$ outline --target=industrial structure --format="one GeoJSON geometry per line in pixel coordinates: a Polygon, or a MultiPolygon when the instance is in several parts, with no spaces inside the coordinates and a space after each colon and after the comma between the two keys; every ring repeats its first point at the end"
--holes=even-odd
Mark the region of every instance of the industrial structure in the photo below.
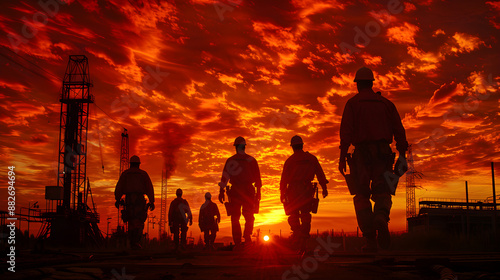
{"type": "MultiPolygon", "coordinates": [[[[408,163],[408,169],[406,175],[406,214],[407,222],[409,218],[417,216],[416,210],[416,206],[415,189],[417,188],[416,183],[416,179],[421,179],[422,173],[415,170],[412,149],[412,145],[409,145],[408,154],[407,165],[408,163]]],[[[408,222],[407,224],[407,230],[408,228],[408,222]]]]}
{"type": "Polygon", "coordinates": [[[86,173],[87,167],[87,150],[86,152],[89,112],[89,105],[94,102],[94,98],[90,91],[92,84],[90,80],[88,60],[85,55],[70,55],[67,67],[64,77],[60,102],[61,102],[57,186],[47,186],[45,196],[47,203],[47,212],[42,214],[44,222],[39,234],[39,238],[57,241],[57,244],[74,246],[75,244],[102,245],[103,237],[98,225],[99,217],[93,202],[90,184],[86,173]],[[88,206],[89,196],[92,202],[92,208],[88,206]]]}
{"type": "Polygon", "coordinates": [[[159,226],[159,234],[158,239],[163,239],[165,235],[165,226],[167,222],[167,175],[165,170],[165,173],[162,169],[162,175],[161,196],[161,200],[159,226]]]}
{"type": "Polygon", "coordinates": [[[419,198],[419,211],[418,215],[407,218],[409,232],[444,232],[450,234],[467,236],[472,235],[492,233],[496,235],[497,226],[500,216],[497,209],[494,174],[494,167],[491,162],[493,196],[481,200],[475,199],[469,199],[468,188],[468,182],[465,182],[466,190],[466,199],[419,198]]]}
{"type": "MultiPolygon", "coordinates": [[[[124,131],[121,135],[120,157],[120,167],[118,179],[120,177],[122,173],[130,167],[130,161],[129,163],[130,158],[129,149],[129,136],[127,131],[124,127],[124,131]]],[[[119,206],[118,210],[117,221],[117,225],[116,232],[118,233],[122,233],[126,231],[126,223],[122,225],[120,216],[121,210],[119,206]]]]}

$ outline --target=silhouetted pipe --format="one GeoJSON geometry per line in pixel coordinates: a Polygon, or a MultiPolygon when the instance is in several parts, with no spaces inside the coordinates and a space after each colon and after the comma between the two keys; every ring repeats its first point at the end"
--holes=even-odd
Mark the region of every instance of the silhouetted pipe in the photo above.
{"type": "Polygon", "coordinates": [[[470,227],[469,218],[469,204],[468,187],[468,183],[469,182],[465,181],[466,193],[466,227],[466,235],[467,241],[469,238],[469,231],[470,227]]]}
{"type": "Polygon", "coordinates": [[[493,231],[496,237],[496,217],[497,213],[496,195],[495,186],[494,167],[494,162],[491,162],[492,181],[493,197],[494,210],[493,213],[493,231]]]}
{"type": "Polygon", "coordinates": [[[469,204],[468,189],[468,183],[469,182],[465,181],[466,195],[466,207],[468,211],[469,209],[469,204]]]}

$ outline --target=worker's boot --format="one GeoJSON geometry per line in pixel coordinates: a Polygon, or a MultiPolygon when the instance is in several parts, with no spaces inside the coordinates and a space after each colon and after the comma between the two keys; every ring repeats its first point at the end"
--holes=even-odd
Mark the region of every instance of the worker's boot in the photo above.
{"type": "Polygon", "coordinates": [[[390,245],[390,233],[388,227],[388,219],[380,215],[376,215],[374,223],[378,234],[377,235],[377,241],[380,248],[385,250],[389,249],[390,245]]]}
{"type": "Polygon", "coordinates": [[[388,227],[389,218],[390,210],[392,206],[392,200],[390,194],[386,193],[381,194],[373,195],[373,198],[375,202],[374,209],[374,226],[377,231],[377,238],[378,244],[380,248],[385,250],[389,249],[390,245],[390,233],[388,227]]]}
{"type": "Polygon", "coordinates": [[[142,248],[142,247],[140,244],[142,233],[139,229],[133,229],[131,230],[130,231],[130,236],[131,248],[134,250],[138,250],[142,248]]]}
{"type": "Polygon", "coordinates": [[[372,236],[366,236],[366,241],[365,245],[361,248],[362,252],[369,253],[375,253],[378,251],[377,242],[375,235],[370,235],[372,236]]]}
{"type": "Polygon", "coordinates": [[[358,225],[362,232],[366,240],[366,244],[362,248],[362,252],[377,252],[377,248],[376,231],[374,226],[373,215],[371,208],[366,208],[368,209],[364,209],[356,211],[356,215],[358,223],[358,225]]]}

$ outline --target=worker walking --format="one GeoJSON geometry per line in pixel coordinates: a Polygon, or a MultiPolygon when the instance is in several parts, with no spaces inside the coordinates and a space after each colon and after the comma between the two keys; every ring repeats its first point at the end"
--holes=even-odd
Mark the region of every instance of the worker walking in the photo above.
{"type": "Polygon", "coordinates": [[[224,203],[225,197],[225,189],[228,188],[228,183],[231,183],[231,187],[228,191],[228,199],[231,206],[227,209],[231,217],[233,242],[238,246],[241,242],[241,228],[239,220],[242,213],[245,220],[245,227],[243,235],[246,244],[252,243],[251,236],[253,231],[254,221],[254,211],[258,213],[258,203],[261,198],[261,189],[262,185],[259,167],[255,158],[245,153],[246,140],[240,136],[235,139],[234,143],[236,154],[232,156],[226,161],[221,179],[219,183],[220,188],[219,197],[219,202],[224,203]]]}
{"type": "Polygon", "coordinates": [[[328,181],[317,158],[308,152],[304,152],[303,147],[304,143],[301,137],[296,135],[292,137],[290,146],[292,147],[294,153],[285,161],[281,177],[280,186],[280,201],[284,204],[286,214],[289,215],[288,222],[292,231],[292,239],[295,244],[300,244],[302,250],[304,250],[305,242],[309,237],[311,226],[311,212],[314,206],[314,194],[317,188],[312,183],[316,175],[322,190],[323,199],[328,195],[327,187],[328,181]]]}
{"type": "Polygon", "coordinates": [[[180,188],[176,190],[176,197],[171,203],[169,208],[168,217],[168,221],[171,232],[174,236],[175,251],[179,250],[179,246],[184,250],[187,242],[187,238],[188,222],[190,227],[192,224],[192,214],[187,200],[182,198],[183,192],[180,188]],[[179,230],[180,232],[180,241],[179,238],[179,230]]]}
{"type": "Polygon", "coordinates": [[[218,225],[220,222],[220,213],[218,207],[215,203],[211,201],[211,195],[209,191],[205,195],[206,202],[200,207],[199,216],[199,225],[200,229],[204,234],[205,249],[213,249],[214,242],[216,237],[216,234],[219,229],[218,225]]]}
{"type": "Polygon", "coordinates": [[[354,81],[357,85],[358,93],[347,101],[343,113],[340,129],[340,149],[339,170],[345,177],[346,165],[347,160],[353,180],[347,180],[351,194],[355,195],[353,199],[358,225],[367,241],[362,250],[374,252],[378,250],[377,244],[383,249],[387,249],[390,244],[390,234],[388,226],[390,211],[392,205],[391,194],[395,194],[395,187],[385,175],[392,172],[395,155],[392,151],[390,145],[394,138],[399,155],[398,161],[406,164],[405,152],[408,148],[405,131],[398,112],[394,104],[386,98],[374,92],[372,88],[374,79],[373,71],[363,66],[356,73],[354,81]],[[347,153],[351,143],[355,148],[352,157],[347,153]],[[370,198],[374,201],[373,210],[370,198]]]}
{"type": "Polygon", "coordinates": [[[124,210],[122,210],[122,220],[126,223],[128,223],[128,233],[131,246],[134,249],[140,249],[141,247],[140,243],[142,236],[145,222],[147,218],[147,211],[149,207],[153,211],[155,207],[154,189],[150,178],[147,172],[140,169],[140,158],[135,155],[130,158],[130,168],[124,171],[120,176],[115,188],[115,205],[118,209],[120,205],[124,205],[124,210]],[[147,205],[144,195],[147,195],[149,202],[147,205]],[[121,200],[123,195],[125,195],[125,201],[121,200]]]}

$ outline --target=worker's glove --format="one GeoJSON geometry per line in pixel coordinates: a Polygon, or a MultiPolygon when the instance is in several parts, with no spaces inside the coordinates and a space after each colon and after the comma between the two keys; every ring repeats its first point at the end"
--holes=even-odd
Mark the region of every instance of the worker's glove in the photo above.
{"type": "Polygon", "coordinates": [[[280,200],[283,204],[285,202],[286,198],[285,193],[282,191],[281,190],[280,196],[280,200]]]}
{"type": "Polygon", "coordinates": [[[192,218],[190,219],[189,220],[189,226],[192,226],[193,220],[192,222],[192,218]]]}
{"type": "Polygon", "coordinates": [[[345,176],[346,168],[346,159],[345,157],[341,157],[339,160],[339,166],[338,168],[340,172],[343,176],[345,176]]]}
{"type": "Polygon", "coordinates": [[[323,198],[326,198],[328,196],[328,192],[326,187],[324,187],[322,191],[323,198]]]}
{"type": "Polygon", "coordinates": [[[220,223],[220,218],[218,217],[217,216],[216,221],[217,224],[220,223]]]}
{"type": "Polygon", "coordinates": [[[152,212],[155,208],[155,204],[153,203],[149,203],[150,212],[151,210],[152,212]]]}
{"type": "Polygon", "coordinates": [[[408,169],[408,165],[405,157],[401,157],[401,155],[396,162],[396,163],[394,167],[394,174],[400,177],[404,175],[406,173],[408,169]]]}
{"type": "Polygon", "coordinates": [[[123,205],[123,201],[119,200],[116,200],[115,205],[116,208],[119,209],[120,205],[123,205]]]}
{"type": "Polygon", "coordinates": [[[221,204],[223,204],[225,199],[224,191],[225,190],[221,189],[219,195],[219,197],[218,197],[221,204]]]}
{"type": "Polygon", "coordinates": [[[260,201],[261,199],[261,190],[259,187],[257,190],[256,199],[260,201]]]}

